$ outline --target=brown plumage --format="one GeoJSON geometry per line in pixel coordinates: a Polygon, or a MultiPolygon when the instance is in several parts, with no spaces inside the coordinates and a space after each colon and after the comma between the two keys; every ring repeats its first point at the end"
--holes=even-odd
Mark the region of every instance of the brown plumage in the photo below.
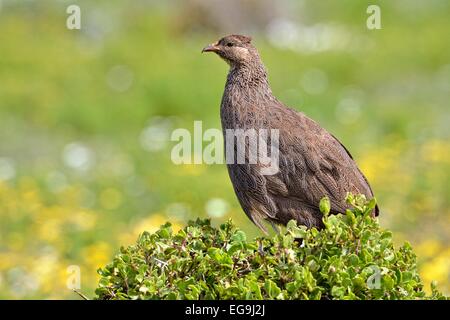
{"type": "MultiPolygon", "coordinates": [[[[227,164],[229,175],[238,199],[244,211],[251,220],[265,232],[263,221],[279,224],[285,224],[293,218],[300,224],[309,227],[322,228],[322,215],[319,209],[319,201],[325,196],[329,197],[331,205],[331,214],[344,213],[348,206],[345,200],[347,192],[363,194],[370,199],[374,196],[368,182],[345,147],[332,135],[302,113],[286,107],[274,97],[268,82],[266,70],[255,47],[251,43],[251,37],[239,35],[232,35],[222,38],[217,42],[204,48],[202,52],[215,52],[228,63],[230,67],[221,104],[221,118],[224,135],[226,129],[279,129],[279,171],[275,175],[261,175],[261,165],[248,163],[240,164],[227,164]]],[[[378,206],[373,213],[378,216],[378,206]]]]}

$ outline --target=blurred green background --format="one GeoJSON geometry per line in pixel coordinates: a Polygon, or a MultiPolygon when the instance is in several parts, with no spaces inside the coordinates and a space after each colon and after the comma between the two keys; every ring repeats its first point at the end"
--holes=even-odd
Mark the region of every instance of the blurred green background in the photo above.
{"type": "Polygon", "coordinates": [[[268,69],[273,91],[285,104],[303,111],[341,139],[350,150],[372,184],[382,211],[380,221],[383,227],[393,229],[396,242],[411,241],[418,256],[421,275],[428,287],[431,280],[437,280],[439,289],[450,294],[450,114],[449,110],[450,82],[450,1],[405,1],[199,1],[92,1],[0,0],[0,298],[79,298],[66,287],[69,265],[81,267],[81,292],[91,297],[97,283],[96,269],[110,261],[120,246],[133,243],[141,231],[154,229],[169,219],[177,229],[192,218],[210,216],[216,225],[231,217],[251,236],[261,235],[241,210],[234,194],[224,165],[174,165],[170,159],[170,133],[177,128],[193,129],[193,120],[203,120],[203,128],[220,128],[219,106],[228,66],[215,56],[199,54],[202,47],[228,33],[251,34],[268,69]],[[382,30],[367,30],[368,4],[377,4],[381,7],[382,30]],[[68,30],[66,7],[77,3],[81,8],[81,30],[68,30]]]}

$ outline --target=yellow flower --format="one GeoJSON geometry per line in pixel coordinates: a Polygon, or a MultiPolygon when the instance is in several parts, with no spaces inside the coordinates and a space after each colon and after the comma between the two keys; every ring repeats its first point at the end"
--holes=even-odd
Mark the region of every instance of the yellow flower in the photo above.
{"type": "Polygon", "coordinates": [[[83,211],[78,211],[69,217],[69,221],[76,225],[80,230],[87,230],[91,229],[95,226],[97,218],[97,217],[94,212],[90,212],[86,210],[81,210],[83,211]]]}
{"type": "Polygon", "coordinates": [[[10,268],[15,267],[13,266],[17,263],[18,259],[17,255],[11,252],[0,252],[0,271],[4,270],[8,270],[10,268]]]}
{"type": "Polygon", "coordinates": [[[137,223],[134,227],[133,229],[133,233],[137,235],[145,231],[152,232],[154,232],[158,230],[160,226],[164,224],[167,220],[166,217],[160,214],[153,214],[146,218],[145,218],[137,223]]]}
{"type": "Polygon", "coordinates": [[[37,238],[51,242],[57,241],[61,237],[62,227],[62,221],[59,219],[54,218],[50,218],[42,221],[43,222],[39,225],[37,238]]]}
{"type": "Polygon", "coordinates": [[[206,165],[200,164],[185,164],[178,167],[182,170],[174,171],[180,175],[187,175],[198,176],[205,172],[206,168],[206,165]]]}
{"type": "Polygon", "coordinates": [[[440,250],[441,250],[442,246],[438,240],[434,239],[428,239],[416,246],[415,250],[417,255],[422,258],[426,258],[435,256],[440,250]]]}
{"type": "Polygon", "coordinates": [[[36,280],[37,280],[41,289],[47,292],[51,291],[58,283],[55,283],[55,275],[57,272],[59,267],[59,263],[57,255],[53,254],[46,254],[35,259],[31,267],[31,272],[36,280]]]}
{"type": "MultiPolygon", "coordinates": [[[[152,233],[158,231],[159,227],[167,222],[167,218],[163,215],[158,213],[155,213],[146,218],[139,221],[132,227],[132,231],[121,234],[118,239],[121,244],[125,245],[129,245],[134,243],[137,239],[139,235],[146,231],[152,233]]],[[[177,222],[171,221],[172,227],[173,232],[178,232],[183,226],[177,222]]]]}
{"type": "Polygon", "coordinates": [[[108,210],[112,210],[117,208],[121,205],[123,201],[123,197],[122,193],[118,190],[113,188],[108,188],[103,191],[100,195],[100,203],[102,207],[108,210]]]}
{"type": "Polygon", "coordinates": [[[431,140],[422,146],[421,150],[422,158],[428,161],[433,162],[437,162],[450,163],[450,143],[446,141],[438,140],[431,140]]]}
{"type": "Polygon", "coordinates": [[[448,249],[440,255],[426,263],[420,268],[420,273],[425,286],[425,290],[429,292],[429,285],[433,280],[437,281],[440,289],[448,292],[450,288],[449,289],[448,281],[450,274],[450,249],[448,249]],[[443,285],[446,288],[442,288],[443,285]]]}
{"type": "Polygon", "coordinates": [[[107,264],[111,258],[112,251],[110,246],[108,243],[99,241],[83,249],[81,255],[86,265],[90,267],[90,269],[94,272],[99,268],[107,264]]]}

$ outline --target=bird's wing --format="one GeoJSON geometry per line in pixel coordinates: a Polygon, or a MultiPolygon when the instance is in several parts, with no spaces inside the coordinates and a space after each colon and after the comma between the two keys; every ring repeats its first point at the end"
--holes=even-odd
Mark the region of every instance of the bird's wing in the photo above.
{"type": "MultiPolygon", "coordinates": [[[[359,168],[357,165],[356,167],[364,180],[365,181],[370,192],[370,196],[373,197],[374,194],[369,182],[366,177],[359,168]]],[[[330,134],[341,146],[347,153],[348,156],[353,160],[354,160],[353,157],[349,151],[334,135],[330,134]]],[[[378,204],[377,206],[376,204],[375,211],[376,216],[378,216],[379,212],[378,204]]]]}
{"type": "Polygon", "coordinates": [[[321,199],[325,196],[329,197],[331,204],[331,213],[345,212],[348,207],[345,201],[346,192],[361,193],[369,197],[373,196],[369,184],[344,146],[334,137],[314,121],[303,114],[290,109],[280,111],[283,116],[274,117],[282,120],[279,124],[273,122],[272,127],[278,127],[280,131],[279,140],[279,165],[280,169],[278,175],[267,176],[266,188],[273,196],[296,200],[309,207],[317,208],[321,199]]]}

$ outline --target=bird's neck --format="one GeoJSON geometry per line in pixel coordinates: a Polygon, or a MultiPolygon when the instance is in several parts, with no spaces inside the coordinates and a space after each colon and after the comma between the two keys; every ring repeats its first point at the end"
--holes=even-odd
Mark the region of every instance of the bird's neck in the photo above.
{"type": "Polygon", "coordinates": [[[272,92],[269,84],[267,76],[267,72],[263,64],[259,61],[255,61],[255,62],[247,64],[231,65],[229,73],[227,79],[225,90],[239,91],[242,93],[247,95],[247,98],[252,96],[255,94],[268,96],[272,96],[272,92]]]}
{"type": "Polygon", "coordinates": [[[260,64],[248,65],[231,66],[228,76],[221,104],[221,119],[223,128],[252,128],[261,127],[261,123],[256,123],[263,118],[252,116],[247,116],[250,114],[256,115],[258,111],[262,116],[266,113],[265,111],[268,105],[272,105],[270,101],[277,101],[273,95],[268,82],[266,69],[261,62],[260,64]]]}

